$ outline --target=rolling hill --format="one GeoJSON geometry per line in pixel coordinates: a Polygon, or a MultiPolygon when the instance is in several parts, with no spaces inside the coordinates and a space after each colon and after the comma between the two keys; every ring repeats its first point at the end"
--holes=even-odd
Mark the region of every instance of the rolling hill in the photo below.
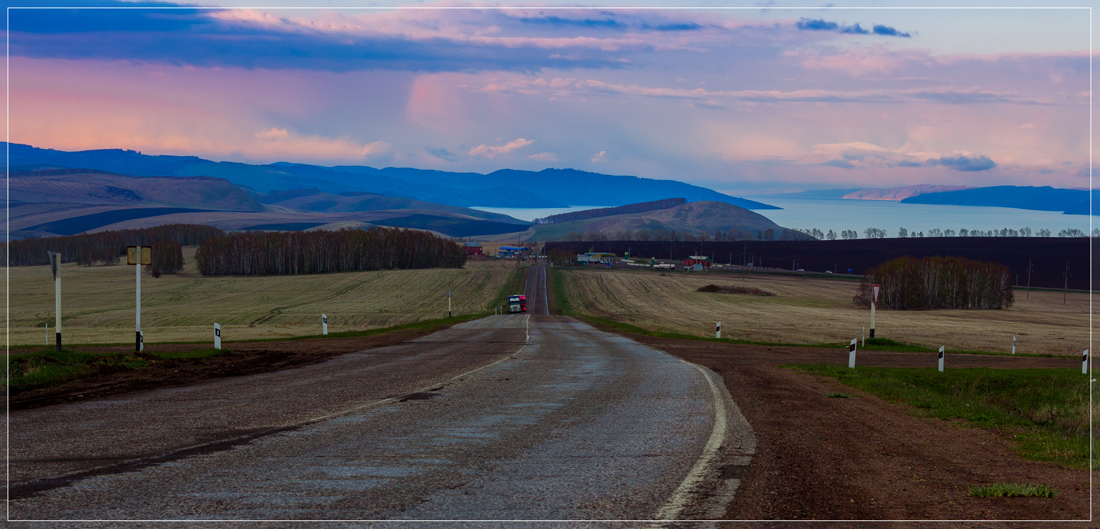
{"type": "Polygon", "coordinates": [[[622,232],[648,232],[651,237],[672,232],[695,235],[704,232],[711,236],[717,231],[728,232],[740,230],[745,237],[752,237],[772,229],[777,240],[784,229],[761,214],[724,202],[703,201],[684,204],[669,208],[636,213],[608,216],[550,224],[537,224],[520,233],[508,234],[483,238],[487,240],[529,241],[568,240],[571,234],[584,234],[588,232],[599,232],[612,238],[622,232]]]}
{"type": "Polygon", "coordinates": [[[20,238],[65,235],[105,229],[139,228],[171,223],[201,223],[228,229],[288,230],[350,226],[395,226],[431,230],[449,236],[485,235],[526,229],[528,223],[504,215],[465,208],[366,193],[327,194],[312,189],[262,196],[266,204],[225,179],[208,177],[138,177],[84,169],[42,168],[37,170],[12,172],[9,182],[11,200],[9,207],[11,238],[20,238]]]}

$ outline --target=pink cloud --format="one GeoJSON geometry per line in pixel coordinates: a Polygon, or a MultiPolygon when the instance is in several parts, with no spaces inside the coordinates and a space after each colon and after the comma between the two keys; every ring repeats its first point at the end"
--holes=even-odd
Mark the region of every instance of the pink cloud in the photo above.
{"type": "Polygon", "coordinates": [[[493,146],[482,144],[472,149],[467,153],[471,156],[479,156],[492,158],[500,154],[507,153],[534,143],[534,141],[523,138],[519,138],[503,145],[493,146]]]}

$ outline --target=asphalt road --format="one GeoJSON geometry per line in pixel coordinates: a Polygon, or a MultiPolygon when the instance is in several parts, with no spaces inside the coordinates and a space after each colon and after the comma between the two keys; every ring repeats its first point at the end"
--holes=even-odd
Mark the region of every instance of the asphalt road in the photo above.
{"type": "MultiPolygon", "coordinates": [[[[175,520],[247,520],[596,520],[721,518],[739,483],[735,467],[748,465],[756,440],[716,374],[671,356],[566,318],[530,314],[493,316],[397,346],[347,355],[325,363],[266,375],[237,378],[98,401],[14,413],[11,417],[11,499],[9,517],[13,520],[175,520]]],[[[532,311],[546,312],[545,269],[531,268],[526,291],[532,311]]]]}

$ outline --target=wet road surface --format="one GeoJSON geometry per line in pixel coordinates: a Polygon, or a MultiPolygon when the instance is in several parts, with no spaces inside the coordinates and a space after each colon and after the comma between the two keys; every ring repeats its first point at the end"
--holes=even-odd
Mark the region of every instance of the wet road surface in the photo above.
{"type": "MultiPolygon", "coordinates": [[[[591,520],[720,518],[737,485],[737,479],[721,479],[718,459],[747,465],[756,441],[717,375],[663,353],[569,319],[531,314],[492,316],[389,349],[412,348],[368,361],[369,351],[310,367],[105,400],[15,413],[12,417],[12,519],[157,520],[591,520]],[[244,430],[231,442],[188,451],[189,446],[244,430]],[[451,367],[444,373],[422,373],[437,362],[451,367]],[[339,399],[315,396],[334,392],[339,399]]],[[[528,295],[532,307],[545,311],[545,270],[537,266],[528,272],[528,295]]]]}

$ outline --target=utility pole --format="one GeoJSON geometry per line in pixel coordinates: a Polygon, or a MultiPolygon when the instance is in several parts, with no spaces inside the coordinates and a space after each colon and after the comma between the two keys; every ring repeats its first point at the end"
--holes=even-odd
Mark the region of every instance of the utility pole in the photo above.
{"type": "Polygon", "coordinates": [[[136,273],[136,307],[135,316],[136,338],[135,345],[137,353],[143,351],[143,335],[141,329],[141,265],[151,265],[151,247],[147,246],[129,246],[127,249],[127,263],[130,265],[135,265],[136,273]]]}

